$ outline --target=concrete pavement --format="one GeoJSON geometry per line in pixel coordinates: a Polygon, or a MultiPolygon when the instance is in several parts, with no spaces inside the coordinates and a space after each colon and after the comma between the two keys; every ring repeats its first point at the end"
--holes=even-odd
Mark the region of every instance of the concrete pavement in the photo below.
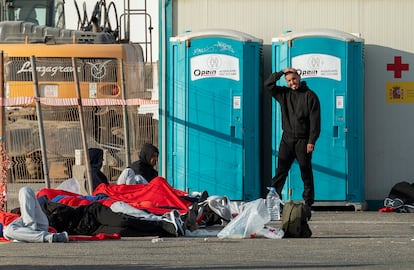
{"type": "MultiPolygon", "coordinates": [[[[262,238],[233,240],[214,237],[193,237],[167,238],[154,243],[153,237],[133,238],[124,238],[120,240],[72,242],[64,244],[60,243],[47,244],[15,243],[0,244],[0,269],[102,269],[262,269],[414,269],[414,214],[366,212],[341,212],[315,211],[309,223],[314,235],[310,239],[270,239],[262,238]]],[[[271,226],[279,226],[280,222],[271,222],[271,226]]],[[[211,228],[219,231],[220,227],[211,228]]]]}

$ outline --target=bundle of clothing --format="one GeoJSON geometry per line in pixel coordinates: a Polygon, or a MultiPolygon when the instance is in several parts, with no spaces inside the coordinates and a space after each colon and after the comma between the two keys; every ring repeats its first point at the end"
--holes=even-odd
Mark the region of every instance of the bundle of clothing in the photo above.
{"type": "Polygon", "coordinates": [[[406,181],[402,181],[394,185],[391,189],[389,193],[388,197],[385,198],[384,203],[384,208],[380,209],[380,212],[386,212],[409,213],[414,213],[414,183],[410,183],[406,181]]]}

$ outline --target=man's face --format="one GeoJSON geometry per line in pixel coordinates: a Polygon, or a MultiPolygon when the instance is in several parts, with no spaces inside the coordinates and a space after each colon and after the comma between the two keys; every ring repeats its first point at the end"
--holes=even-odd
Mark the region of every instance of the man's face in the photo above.
{"type": "Polygon", "coordinates": [[[295,90],[299,88],[300,84],[300,76],[298,74],[294,73],[290,73],[285,75],[285,79],[287,83],[288,87],[289,87],[293,90],[295,90]]]}
{"type": "Polygon", "coordinates": [[[155,154],[151,157],[150,162],[152,166],[155,166],[157,164],[158,160],[158,154],[155,154]]]}

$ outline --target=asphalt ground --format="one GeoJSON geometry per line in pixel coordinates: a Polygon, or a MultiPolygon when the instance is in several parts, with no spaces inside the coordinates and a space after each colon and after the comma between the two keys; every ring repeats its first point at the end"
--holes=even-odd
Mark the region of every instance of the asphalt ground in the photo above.
{"type": "MultiPolygon", "coordinates": [[[[315,211],[309,224],[313,233],[312,238],[302,239],[270,239],[264,238],[242,239],[220,239],[214,235],[194,237],[165,238],[158,240],[152,237],[123,238],[119,240],[91,241],[77,241],[66,243],[0,243],[0,269],[86,269],[90,270],[123,269],[269,269],[414,269],[414,213],[381,213],[373,211],[315,211]]],[[[217,226],[208,229],[213,234],[223,227],[217,226]]],[[[279,221],[269,223],[270,226],[280,227],[279,221]]]]}

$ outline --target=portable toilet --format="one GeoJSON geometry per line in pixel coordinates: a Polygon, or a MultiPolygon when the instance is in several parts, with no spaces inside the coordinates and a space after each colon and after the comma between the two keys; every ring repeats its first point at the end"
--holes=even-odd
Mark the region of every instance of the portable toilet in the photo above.
{"type": "MultiPolygon", "coordinates": [[[[272,71],[279,71],[290,66],[298,69],[302,79],[306,81],[308,85],[319,97],[321,106],[321,134],[316,144],[312,159],[314,176],[315,194],[315,206],[337,206],[352,205],[356,208],[363,207],[365,198],[364,139],[364,40],[357,35],[330,29],[317,29],[298,32],[288,32],[278,37],[272,39],[272,71]]],[[[303,185],[299,167],[295,160],[282,193],[283,199],[290,198],[294,200],[302,200],[303,185]]],[[[280,109],[278,103],[273,100],[273,114],[274,118],[272,127],[273,137],[273,156],[274,174],[277,166],[277,150],[282,134],[280,109]]],[[[278,83],[286,86],[284,77],[278,83]]]]}
{"type": "Polygon", "coordinates": [[[173,187],[190,192],[207,190],[209,194],[224,195],[233,200],[251,200],[260,197],[259,110],[259,101],[261,80],[262,40],[241,32],[223,29],[212,29],[195,32],[188,32],[170,39],[167,78],[166,103],[166,177],[173,187]]]}

